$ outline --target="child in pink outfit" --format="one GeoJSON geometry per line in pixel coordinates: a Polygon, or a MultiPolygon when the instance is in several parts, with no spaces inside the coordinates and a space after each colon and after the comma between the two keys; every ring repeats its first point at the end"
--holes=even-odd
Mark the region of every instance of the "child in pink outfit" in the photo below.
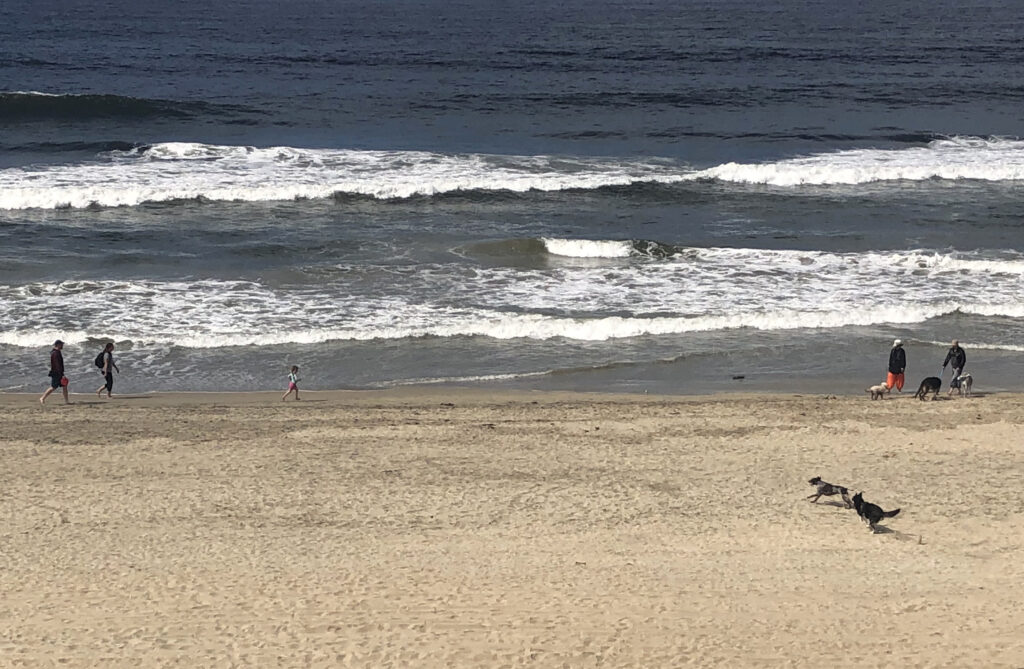
{"type": "Polygon", "coordinates": [[[292,366],[289,376],[289,383],[287,392],[282,396],[282,401],[286,400],[289,395],[293,392],[295,393],[295,399],[300,401],[298,385],[296,384],[301,380],[298,376],[299,366],[292,366]]]}

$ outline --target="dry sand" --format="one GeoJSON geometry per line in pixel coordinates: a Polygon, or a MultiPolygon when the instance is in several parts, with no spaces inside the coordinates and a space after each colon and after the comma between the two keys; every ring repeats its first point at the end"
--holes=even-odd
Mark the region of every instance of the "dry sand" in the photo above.
{"type": "Polygon", "coordinates": [[[68,408],[55,397],[43,408],[29,395],[0,395],[0,665],[134,667],[186,666],[535,667],[1024,667],[1024,396],[1007,394],[922,403],[906,396],[874,403],[865,397],[763,396],[667,398],[437,390],[378,393],[306,393],[302,402],[283,404],[277,394],[184,394],[104,401],[82,395],[68,408]],[[815,475],[865,491],[866,499],[903,512],[876,535],[834,500],[811,505],[807,479],[815,475]]]}

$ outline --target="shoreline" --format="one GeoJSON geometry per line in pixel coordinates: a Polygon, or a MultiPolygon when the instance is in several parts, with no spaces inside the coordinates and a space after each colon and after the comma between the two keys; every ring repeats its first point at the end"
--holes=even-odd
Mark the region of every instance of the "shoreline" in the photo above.
{"type": "MultiPolygon", "coordinates": [[[[360,405],[413,403],[423,401],[454,399],[472,405],[483,405],[498,402],[561,402],[582,401],[684,403],[693,402],[790,398],[794,399],[871,400],[866,392],[852,393],[794,392],[790,390],[777,390],[718,391],[699,394],[633,393],[571,390],[521,389],[487,389],[462,386],[442,387],[432,386],[403,386],[395,388],[367,390],[361,389],[301,390],[303,399],[281,401],[282,391],[273,390],[239,391],[158,391],[117,395],[111,399],[99,398],[93,393],[69,393],[72,405],[118,404],[122,402],[144,402],[149,406],[181,406],[213,403],[230,406],[255,406],[328,403],[360,405]]],[[[1024,391],[1008,390],[974,391],[971,397],[947,396],[945,387],[935,402],[1004,397],[1024,396],[1024,391]]],[[[16,406],[38,401],[42,393],[0,392],[0,406],[16,406]]],[[[883,403],[914,398],[915,390],[906,390],[902,393],[891,393],[889,397],[874,401],[883,403]]],[[[45,407],[64,405],[59,391],[55,391],[46,401],[45,407]]]]}

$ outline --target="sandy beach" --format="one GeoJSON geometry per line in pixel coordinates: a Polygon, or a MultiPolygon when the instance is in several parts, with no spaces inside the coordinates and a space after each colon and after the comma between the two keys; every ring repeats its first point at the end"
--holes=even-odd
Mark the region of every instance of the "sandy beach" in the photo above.
{"type": "Polygon", "coordinates": [[[729,395],[693,398],[410,389],[392,392],[304,392],[303,402],[281,403],[279,393],[158,395],[100,401],[85,395],[40,407],[34,395],[0,395],[0,592],[0,666],[203,667],[255,666],[460,667],[1024,667],[1024,503],[1023,395],[1003,394],[921,403],[906,394],[890,400],[814,395],[729,395]],[[903,511],[874,535],[834,498],[808,503],[812,475],[862,491],[868,501],[903,511]]]}

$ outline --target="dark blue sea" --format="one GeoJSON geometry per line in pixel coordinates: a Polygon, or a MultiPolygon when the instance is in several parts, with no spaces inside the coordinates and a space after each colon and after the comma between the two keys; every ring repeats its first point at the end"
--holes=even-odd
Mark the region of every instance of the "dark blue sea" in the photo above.
{"type": "Polygon", "coordinates": [[[1024,4],[1005,0],[937,0],[930,3],[694,0],[527,2],[383,0],[44,2],[0,3],[0,390],[39,390],[45,385],[50,344],[62,338],[73,389],[87,391],[100,384],[92,361],[104,342],[114,341],[120,371],[114,391],[282,389],[291,364],[300,365],[305,388],[376,388],[413,384],[478,384],[489,387],[683,393],[736,390],[855,393],[883,379],[892,339],[907,343],[909,384],[938,373],[950,339],[960,339],[978,390],[1024,389],[1024,4]]]}

